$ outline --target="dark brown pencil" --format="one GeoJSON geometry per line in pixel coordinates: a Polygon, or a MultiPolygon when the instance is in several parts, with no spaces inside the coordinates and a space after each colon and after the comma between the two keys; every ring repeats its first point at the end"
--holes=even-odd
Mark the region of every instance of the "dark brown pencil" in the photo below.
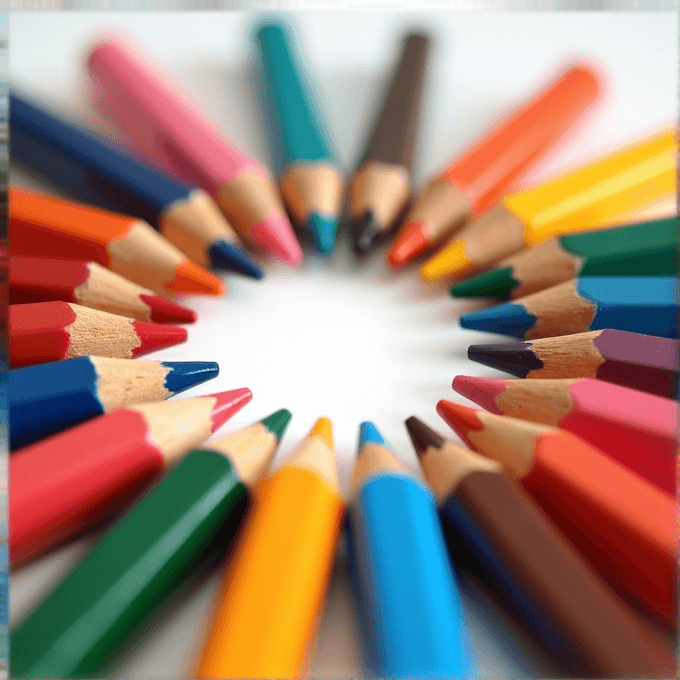
{"type": "Polygon", "coordinates": [[[442,522],[476,553],[483,573],[494,589],[502,588],[516,612],[535,633],[548,652],[565,667],[565,672],[604,677],[663,677],[674,672],[675,660],[660,638],[641,618],[614,595],[511,479],[503,474],[500,464],[446,440],[414,416],[405,422],[428,482],[432,486],[438,501],[442,522]]]}
{"type": "Polygon", "coordinates": [[[412,168],[425,68],[430,39],[422,34],[410,34],[406,37],[402,54],[357,171],[352,179],[350,190],[351,231],[356,252],[361,254],[369,251],[380,235],[389,230],[406,206],[410,193],[410,177],[412,168]]]}

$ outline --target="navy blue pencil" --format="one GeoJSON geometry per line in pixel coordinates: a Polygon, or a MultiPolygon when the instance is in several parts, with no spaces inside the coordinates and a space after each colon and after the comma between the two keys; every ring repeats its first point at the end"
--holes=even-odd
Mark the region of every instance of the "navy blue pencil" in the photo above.
{"type": "Polygon", "coordinates": [[[202,190],[182,183],[162,173],[95,136],[71,125],[13,92],[10,97],[10,113],[11,157],[48,181],[71,194],[71,198],[106,209],[139,217],[153,225],[172,243],[199,265],[230,271],[258,279],[262,278],[263,272],[243,249],[236,234],[210,196],[202,190]]]}
{"type": "Polygon", "coordinates": [[[10,429],[10,445],[12,449],[28,444],[120,407],[136,404],[163,400],[215,377],[220,373],[216,362],[163,362],[84,356],[15,370],[9,372],[9,393],[8,398],[10,429]]]}

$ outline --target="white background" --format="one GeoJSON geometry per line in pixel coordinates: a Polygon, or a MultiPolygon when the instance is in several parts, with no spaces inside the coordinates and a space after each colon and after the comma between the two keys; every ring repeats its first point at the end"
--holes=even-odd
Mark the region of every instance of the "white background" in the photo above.
{"type": "MultiPolygon", "coordinates": [[[[433,409],[440,398],[458,399],[449,387],[455,374],[501,375],[466,360],[467,345],[501,338],[458,328],[457,317],[482,303],[450,299],[445,283],[424,284],[413,267],[394,273],[384,263],[386,248],[357,264],[343,239],[327,260],[310,252],[297,270],[266,261],[267,276],[261,283],[228,276],[229,294],[222,299],[185,299],[200,315],[185,344],[150,356],[162,360],[216,360],[222,369],[219,378],[184,395],[191,396],[243,386],[251,387],[255,399],[218,434],[245,426],[278,408],[288,407],[294,414],[278,455],[288,454],[321,414],[333,419],[341,479],[347,491],[360,421],[373,420],[401,458],[417,472],[417,463],[402,421],[413,414],[455,439],[433,409]]],[[[395,58],[400,36],[411,28],[426,29],[433,37],[414,172],[417,187],[505,112],[538,90],[561,67],[579,57],[599,64],[607,78],[607,91],[586,121],[525,180],[525,186],[678,119],[678,29],[676,13],[526,13],[319,11],[294,14],[340,159],[349,174],[361,152],[371,117],[395,58]]],[[[274,159],[252,72],[252,27],[256,15],[241,13],[98,13],[11,14],[9,35],[11,82],[94,129],[109,129],[89,107],[83,55],[103,29],[123,27],[175,75],[215,122],[252,155],[272,166],[274,159]]],[[[150,678],[185,677],[216,586],[214,577],[177,599],[119,670],[120,675],[150,678]]],[[[483,675],[526,677],[552,673],[473,583],[468,585],[464,596],[483,675]]],[[[339,559],[309,673],[317,677],[360,677],[362,672],[344,563],[339,559]]],[[[95,539],[92,535],[11,574],[11,622],[20,621],[95,539]]],[[[650,217],[670,212],[671,201],[645,212],[650,217]]],[[[40,189],[41,185],[16,172],[13,181],[40,189]]]]}

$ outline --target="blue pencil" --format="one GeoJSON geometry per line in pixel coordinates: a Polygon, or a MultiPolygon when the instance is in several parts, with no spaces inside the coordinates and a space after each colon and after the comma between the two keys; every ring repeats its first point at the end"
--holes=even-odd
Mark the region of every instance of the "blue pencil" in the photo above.
{"type": "Polygon", "coordinates": [[[85,356],[14,370],[9,373],[9,392],[8,399],[11,448],[23,446],[120,407],[147,402],[161,401],[215,377],[219,374],[218,364],[213,362],[159,362],[85,356]]]}
{"type": "Polygon", "coordinates": [[[460,322],[463,328],[496,333],[529,340],[606,329],[627,331],[668,338],[676,338],[678,334],[678,286],[676,277],[585,277],[572,280],[519,299],[511,303],[500,305],[462,316],[460,322]]]}
{"type": "Polygon", "coordinates": [[[95,136],[78,129],[12,92],[10,99],[11,158],[24,164],[31,170],[71,194],[71,198],[117,212],[137,216],[152,224],[169,240],[199,265],[231,271],[258,279],[262,278],[263,272],[241,247],[237,236],[212,199],[203,190],[191,187],[165,175],[95,136]]]}
{"type": "Polygon", "coordinates": [[[356,593],[357,609],[364,645],[365,663],[371,673],[383,678],[466,678],[473,674],[472,651],[464,612],[437,513],[436,503],[431,492],[414,477],[389,449],[373,423],[361,423],[359,439],[359,451],[352,482],[353,501],[348,515],[350,572],[356,593]]]}
{"type": "Polygon", "coordinates": [[[328,253],[333,250],[343,191],[343,179],[337,168],[337,163],[328,138],[328,129],[321,116],[320,107],[296,52],[297,38],[285,24],[269,23],[259,28],[256,34],[272,110],[278,127],[284,166],[280,184],[282,196],[289,211],[298,225],[307,229],[320,252],[328,253]]]}

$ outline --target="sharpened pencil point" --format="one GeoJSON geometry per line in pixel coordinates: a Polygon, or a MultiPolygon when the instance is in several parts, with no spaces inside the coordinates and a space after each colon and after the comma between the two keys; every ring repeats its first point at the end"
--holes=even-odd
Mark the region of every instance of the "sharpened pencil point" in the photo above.
{"type": "Polygon", "coordinates": [[[377,428],[371,421],[365,421],[360,424],[359,435],[359,441],[358,445],[359,451],[367,444],[374,444],[382,446],[389,446],[377,428]]]}
{"type": "Polygon", "coordinates": [[[212,432],[214,432],[235,414],[243,408],[246,404],[252,400],[252,391],[248,388],[239,388],[237,389],[214,394],[207,396],[216,399],[211,411],[212,432]]]}
{"type": "Polygon", "coordinates": [[[411,416],[404,422],[416,453],[419,458],[426,452],[429,447],[440,448],[446,440],[440,435],[415,416],[411,416]]]}
{"type": "Polygon", "coordinates": [[[477,415],[477,411],[466,406],[445,400],[440,400],[437,404],[436,408],[437,412],[454,431],[472,447],[472,445],[467,438],[467,433],[471,430],[480,430],[484,427],[477,415]]]}
{"type": "Polygon", "coordinates": [[[256,243],[265,251],[273,254],[289,264],[296,265],[302,261],[302,252],[288,219],[282,215],[273,215],[267,219],[259,223],[252,228],[252,236],[256,243]]]}
{"type": "Polygon", "coordinates": [[[333,429],[331,420],[325,417],[323,417],[318,419],[310,431],[307,437],[313,437],[315,436],[325,441],[329,448],[333,449],[334,445],[333,438],[333,429]]]}
{"type": "Polygon", "coordinates": [[[452,385],[454,391],[484,408],[488,411],[502,416],[502,413],[494,399],[500,394],[505,391],[505,385],[506,381],[501,379],[459,375],[454,378],[452,385]]]}
{"type": "Polygon", "coordinates": [[[320,253],[324,254],[328,254],[333,251],[335,244],[335,239],[337,228],[337,218],[334,216],[324,215],[317,213],[312,213],[307,220],[307,227],[309,231],[313,236],[315,244],[320,253]]]}
{"type": "Polygon", "coordinates": [[[489,297],[507,300],[511,297],[512,290],[520,284],[513,276],[513,267],[503,267],[491,270],[457,283],[452,286],[450,290],[451,297],[489,297]]]}
{"type": "Polygon", "coordinates": [[[158,323],[194,323],[197,318],[195,311],[184,306],[159,296],[144,294],[140,294],[139,297],[151,309],[151,321],[158,323]]]}
{"type": "Polygon", "coordinates": [[[269,432],[276,436],[277,440],[280,440],[292,417],[292,415],[290,411],[286,409],[281,409],[266,417],[261,421],[269,432]]]}
{"type": "Polygon", "coordinates": [[[262,270],[238,244],[229,242],[223,239],[221,239],[211,244],[208,253],[210,258],[211,266],[216,269],[224,270],[244,275],[259,280],[263,278],[264,274],[262,270]]]}
{"type": "Polygon", "coordinates": [[[460,324],[462,328],[501,334],[524,339],[525,334],[536,325],[537,318],[531,314],[521,305],[512,303],[507,303],[465,315],[460,317],[460,324]]]}
{"type": "Polygon", "coordinates": [[[357,218],[352,219],[350,226],[350,232],[352,236],[354,252],[360,255],[366,254],[373,246],[377,238],[381,233],[381,228],[371,211],[367,211],[357,218]]]}
{"type": "Polygon", "coordinates": [[[402,266],[414,258],[428,250],[431,244],[422,221],[418,221],[406,225],[397,238],[392,246],[388,256],[388,261],[393,268],[397,268],[402,266]]]}
{"type": "Polygon", "coordinates": [[[182,392],[190,388],[214,378],[219,374],[219,365],[215,362],[161,362],[161,365],[170,369],[164,381],[166,389],[175,394],[182,392]]]}
{"type": "Polygon", "coordinates": [[[532,350],[532,345],[529,341],[519,343],[503,343],[487,345],[473,345],[468,348],[468,359],[492,368],[509,373],[520,378],[525,378],[534,370],[538,370],[544,367],[544,363],[532,350]]]}
{"type": "Polygon", "coordinates": [[[181,327],[147,322],[139,321],[132,322],[135,333],[140,340],[141,345],[132,350],[132,357],[141,356],[160,349],[182,343],[186,341],[188,337],[187,329],[181,327]]]}
{"type": "Polygon", "coordinates": [[[177,266],[176,275],[173,281],[164,285],[169,292],[180,294],[203,294],[219,296],[225,293],[225,287],[222,281],[209,272],[188,260],[184,260],[177,266]]]}

